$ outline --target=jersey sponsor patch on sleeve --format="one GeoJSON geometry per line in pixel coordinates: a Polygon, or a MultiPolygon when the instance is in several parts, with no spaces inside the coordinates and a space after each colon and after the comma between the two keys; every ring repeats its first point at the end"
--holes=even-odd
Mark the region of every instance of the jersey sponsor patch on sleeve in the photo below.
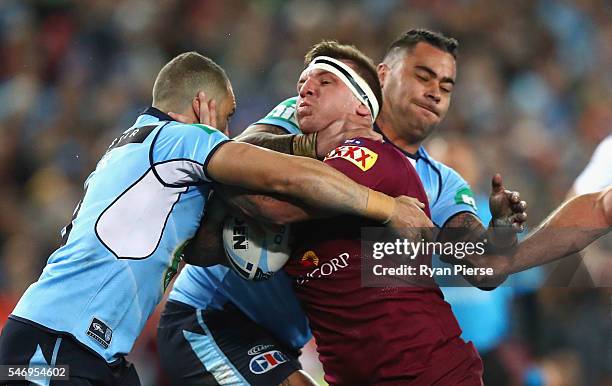
{"type": "Polygon", "coordinates": [[[347,160],[365,172],[374,166],[378,158],[378,154],[375,152],[365,147],[361,146],[344,145],[339,147],[338,147],[331,152],[325,157],[324,161],[329,159],[340,158],[347,160]]]}
{"type": "Polygon", "coordinates": [[[466,204],[472,206],[475,210],[476,208],[476,203],[473,192],[472,191],[468,186],[465,186],[459,189],[458,189],[455,195],[455,203],[458,204],[466,204]]]}
{"type": "Polygon", "coordinates": [[[107,324],[103,322],[98,318],[94,317],[87,331],[87,335],[92,338],[105,349],[107,349],[111,343],[112,339],[112,330],[107,324]]]}

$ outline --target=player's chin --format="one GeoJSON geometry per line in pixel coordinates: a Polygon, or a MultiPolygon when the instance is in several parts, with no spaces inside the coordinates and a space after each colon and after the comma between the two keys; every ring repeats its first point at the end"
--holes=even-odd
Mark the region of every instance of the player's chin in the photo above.
{"type": "Polygon", "coordinates": [[[418,106],[414,105],[412,110],[409,114],[412,116],[420,131],[424,133],[429,133],[434,127],[440,123],[441,118],[433,113],[418,106]]]}
{"type": "Polygon", "coordinates": [[[437,125],[427,120],[419,120],[412,130],[411,134],[414,140],[422,140],[426,139],[436,126],[437,125]]]}
{"type": "Polygon", "coordinates": [[[311,115],[307,115],[300,118],[298,118],[298,122],[300,129],[304,134],[308,134],[316,132],[322,129],[323,125],[319,122],[311,115]]]}
{"type": "Polygon", "coordinates": [[[429,133],[433,128],[434,127],[439,124],[441,120],[440,117],[428,111],[424,112],[422,110],[422,113],[419,117],[419,118],[423,132],[429,133]]]}

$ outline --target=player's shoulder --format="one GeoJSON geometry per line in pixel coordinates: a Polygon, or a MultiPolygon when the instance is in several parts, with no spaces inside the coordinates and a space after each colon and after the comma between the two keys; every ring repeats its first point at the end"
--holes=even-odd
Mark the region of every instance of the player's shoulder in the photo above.
{"type": "Polygon", "coordinates": [[[297,103],[297,95],[286,99],[276,105],[266,116],[268,118],[274,118],[291,119],[295,112],[295,108],[297,103]]]}
{"type": "Polygon", "coordinates": [[[289,134],[297,134],[301,133],[295,114],[297,100],[297,96],[285,99],[277,105],[264,117],[253,123],[253,125],[264,124],[272,125],[280,127],[289,134]]]}
{"type": "Polygon", "coordinates": [[[211,126],[202,124],[191,124],[183,123],[176,121],[169,121],[163,126],[162,131],[167,133],[169,135],[179,136],[183,136],[188,137],[188,136],[217,135],[224,135],[222,132],[211,126]]]}
{"type": "Polygon", "coordinates": [[[279,105],[288,106],[295,106],[297,102],[298,96],[292,96],[294,97],[290,97],[279,103],[279,105]]]}
{"type": "Polygon", "coordinates": [[[207,133],[213,133],[219,131],[215,128],[208,125],[195,123],[189,124],[176,121],[168,121],[164,128],[168,128],[174,130],[178,130],[197,131],[195,132],[203,131],[207,133]]]}
{"type": "Polygon", "coordinates": [[[445,183],[454,182],[465,184],[468,184],[461,175],[455,170],[451,167],[431,157],[426,150],[422,146],[417,150],[418,159],[426,164],[426,166],[436,173],[440,175],[441,180],[445,183]]]}

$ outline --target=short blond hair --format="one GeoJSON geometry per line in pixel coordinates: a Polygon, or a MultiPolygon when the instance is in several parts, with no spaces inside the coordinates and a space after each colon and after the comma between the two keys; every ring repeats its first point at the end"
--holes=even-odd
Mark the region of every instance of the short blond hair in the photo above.
{"type": "Polygon", "coordinates": [[[180,54],[168,62],[160,71],[155,81],[152,94],[153,100],[153,106],[163,111],[169,111],[180,112],[187,108],[200,90],[204,91],[209,98],[215,99],[218,105],[229,93],[230,83],[224,70],[211,59],[193,51],[180,54]]]}

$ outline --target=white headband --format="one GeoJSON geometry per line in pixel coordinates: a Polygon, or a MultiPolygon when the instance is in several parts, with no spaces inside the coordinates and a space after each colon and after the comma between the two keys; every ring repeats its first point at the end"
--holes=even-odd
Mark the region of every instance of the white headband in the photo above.
{"type": "Polygon", "coordinates": [[[306,69],[320,69],[332,73],[342,80],[353,93],[371,112],[373,122],[375,121],[380,109],[378,102],[372,90],[365,80],[359,75],[348,65],[336,59],[326,56],[317,56],[306,69]]]}

